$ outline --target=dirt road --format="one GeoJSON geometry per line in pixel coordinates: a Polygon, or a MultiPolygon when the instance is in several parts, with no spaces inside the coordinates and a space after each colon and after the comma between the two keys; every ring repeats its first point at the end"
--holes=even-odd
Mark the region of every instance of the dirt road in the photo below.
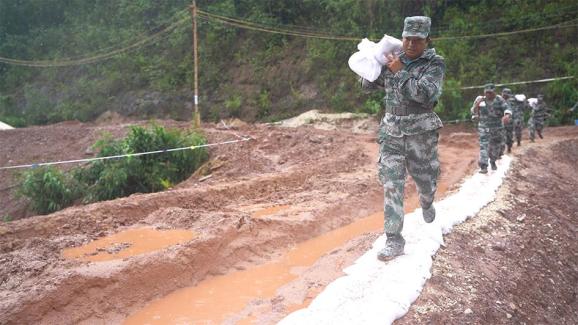
{"type": "MultiPolygon", "coordinates": [[[[235,146],[225,146],[214,149],[206,173],[212,177],[198,175],[165,192],[133,195],[127,198],[70,208],[47,216],[38,216],[0,224],[0,324],[40,323],[55,324],[141,322],[146,319],[151,323],[172,323],[163,310],[190,320],[203,320],[218,323],[274,323],[292,311],[304,306],[331,281],[341,275],[341,270],[361,254],[379,233],[382,222],[382,194],[375,175],[376,146],[372,132],[375,126],[368,120],[364,131],[351,132],[351,125],[346,123],[331,131],[318,130],[312,127],[284,128],[263,125],[242,127],[236,131],[210,126],[205,129],[210,143],[235,138],[235,132],[251,136],[254,140],[235,146]],[[183,310],[166,310],[164,306],[173,306],[170,299],[190,302],[183,309],[199,311],[193,315],[181,314],[183,310]],[[169,230],[184,232],[182,241],[170,242],[169,230]],[[70,249],[93,243],[74,257],[70,249]]],[[[127,125],[100,126],[67,123],[46,127],[3,131],[0,140],[0,166],[43,160],[83,158],[92,154],[88,148],[104,129],[117,136],[126,132],[127,125]]],[[[460,180],[476,169],[477,141],[472,128],[467,126],[448,126],[441,132],[440,149],[442,168],[440,195],[459,186],[460,180]]],[[[437,301],[436,279],[447,275],[443,265],[437,265],[450,250],[467,245],[470,237],[458,238],[460,230],[448,240],[448,248],[440,254],[433,271],[435,275],[415,307],[402,321],[429,320],[445,316],[443,300],[437,301]]],[[[570,153],[555,166],[562,175],[570,170],[561,168],[576,159],[578,128],[547,128],[547,140],[516,151],[523,163],[531,161],[548,170],[546,154],[533,160],[526,159],[532,149],[546,152],[560,145],[570,153]]],[[[560,277],[551,280],[567,284],[576,283],[576,244],[572,243],[557,258],[564,263],[559,268],[560,277]]],[[[14,200],[10,189],[0,195],[3,210],[19,215],[26,215],[21,201],[14,200]]],[[[483,260],[485,255],[501,258],[507,265],[511,252],[505,248],[473,250],[483,260]]],[[[568,238],[576,222],[569,203],[564,208],[568,214],[566,230],[557,234],[561,241],[568,238]]],[[[576,180],[570,175],[551,191],[576,191],[576,180]]],[[[533,234],[522,232],[519,240],[526,243],[520,254],[533,254],[533,234]]],[[[406,192],[407,211],[416,207],[415,187],[410,186],[406,192]]],[[[489,289],[497,287],[491,278],[480,278],[477,283],[489,289]]],[[[3,171],[4,189],[17,183],[3,171]]],[[[511,172],[514,178],[534,167],[518,164],[520,171],[511,172]]],[[[528,182],[516,196],[530,195],[528,182]]],[[[548,279],[537,276],[532,282],[548,285],[548,279]]],[[[544,296],[532,296],[538,306],[546,301],[544,296]]],[[[460,259],[454,255],[446,255],[450,264],[460,259]]],[[[525,303],[515,302],[518,311],[524,311],[525,303]]],[[[480,245],[484,246],[489,236],[480,236],[480,245]]],[[[185,127],[176,122],[162,122],[170,126],[185,127]]],[[[487,223],[490,233],[500,230],[487,223]]],[[[466,269],[457,269],[456,274],[468,274],[466,269]]],[[[455,297],[456,293],[448,290],[442,294],[455,297]]],[[[572,291],[565,290],[566,298],[572,291]]]]}

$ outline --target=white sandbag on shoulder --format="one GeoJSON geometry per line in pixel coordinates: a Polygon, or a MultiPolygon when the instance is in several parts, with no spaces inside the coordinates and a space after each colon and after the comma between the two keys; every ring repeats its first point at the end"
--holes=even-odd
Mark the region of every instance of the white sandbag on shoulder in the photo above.
{"type": "Polygon", "coordinates": [[[533,108],[536,108],[537,106],[538,99],[536,98],[529,98],[528,101],[529,105],[533,108]]]}
{"type": "Polygon", "coordinates": [[[526,100],[526,96],[523,94],[517,94],[514,96],[516,100],[520,102],[524,102],[526,100]]]}
{"type": "Polygon", "coordinates": [[[386,55],[400,52],[402,47],[402,41],[388,35],[384,35],[384,37],[377,43],[371,41],[365,38],[357,45],[359,51],[355,53],[349,58],[348,62],[350,69],[366,80],[373,82],[379,77],[382,68],[387,62],[386,55]]]}

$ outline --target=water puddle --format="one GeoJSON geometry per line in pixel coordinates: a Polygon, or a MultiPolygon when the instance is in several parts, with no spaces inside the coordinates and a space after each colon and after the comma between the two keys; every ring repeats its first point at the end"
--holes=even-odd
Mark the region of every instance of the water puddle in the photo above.
{"type": "Polygon", "coordinates": [[[257,211],[252,214],[252,218],[256,219],[259,218],[274,214],[281,211],[289,209],[291,207],[288,205],[278,205],[280,206],[275,206],[260,210],[257,211]]]}
{"type": "Polygon", "coordinates": [[[99,239],[82,246],[65,249],[62,254],[65,258],[72,259],[78,259],[86,261],[97,262],[121,259],[154,251],[178,244],[186,242],[196,237],[194,232],[187,230],[158,230],[151,228],[141,228],[137,229],[132,229],[117,233],[110,236],[99,239]]]}
{"type": "MultiPolygon", "coordinates": [[[[309,267],[321,257],[337,247],[341,246],[348,241],[365,233],[382,229],[383,225],[383,212],[378,212],[346,226],[301,243],[297,245],[278,261],[258,266],[248,269],[206,279],[196,286],[178,290],[157,301],[151,303],[125,320],[124,324],[218,324],[245,308],[250,301],[258,299],[271,299],[275,296],[277,289],[298,277],[290,271],[294,268],[309,267]]],[[[405,201],[405,211],[413,211],[417,206],[417,198],[411,197],[405,201]]],[[[306,306],[293,306],[297,309],[306,306]]]]}

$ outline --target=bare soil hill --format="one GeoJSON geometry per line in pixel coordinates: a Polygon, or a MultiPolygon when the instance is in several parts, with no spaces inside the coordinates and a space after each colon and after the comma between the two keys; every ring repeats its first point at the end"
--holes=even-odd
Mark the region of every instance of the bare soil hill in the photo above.
{"type": "MultiPolygon", "coordinates": [[[[292,311],[305,305],[368,247],[381,229],[382,192],[376,177],[377,146],[374,141],[375,123],[369,120],[362,129],[358,123],[345,123],[332,130],[318,130],[312,125],[293,128],[264,125],[238,125],[235,130],[208,124],[204,130],[210,142],[236,139],[239,133],[253,139],[236,145],[217,147],[211,150],[211,161],[195,176],[167,191],[72,207],[46,216],[34,216],[0,224],[0,324],[28,324],[127,323],[152,301],[159,301],[179,289],[209,286],[211,292],[226,292],[227,303],[203,306],[203,320],[218,323],[274,323],[292,311]],[[158,231],[185,230],[195,234],[191,239],[131,256],[119,254],[139,245],[127,240],[76,258],[64,257],[67,250],[142,228],[158,231]],[[273,278],[266,288],[253,291],[238,285],[239,277],[252,289],[273,278]],[[99,256],[111,257],[106,261],[90,260],[99,256]]],[[[434,276],[404,322],[481,323],[490,307],[505,311],[510,302],[516,305],[510,316],[529,323],[553,320],[557,310],[568,321],[576,320],[576,248],[575,238],[577,181],[575,175],[578,127],[547,128],[545,140],[515,148],[516,161],[498,200],[499,208],[489,207],[449,237],[446,249],[439,253],[434,266],[434,276]],[[484,273],[470,258],[486,265],[484,273]],[[473,296],[468,286],[476,289],[478,294],[473,296]]],[[[63,123],[52,126],[0,131],[0,166],[48,160],[82,158],[95,154],[88,149],[104,130],[118,137],[126,132],[128,124],[96,125],[63,123]]],[[[464,177],[476,171],[477,137],[471,125],[444,127],[440,137],[441,170],[440,197],[456,188],[464,177]]],[[[1,172],[0,208],[19,217],[30,216],[23,201],[14,199],[13,190],[17,182],[10,173],[1,172]]],[[[416,208],[415,188],[411,183],[406,192],[407,210],[416,208]]],[[[502,321],[503,313],[488,312],[492,320],[502,321]]],[[[184,123],[162,121],[166,126],[187,127],[184,123]]]]}

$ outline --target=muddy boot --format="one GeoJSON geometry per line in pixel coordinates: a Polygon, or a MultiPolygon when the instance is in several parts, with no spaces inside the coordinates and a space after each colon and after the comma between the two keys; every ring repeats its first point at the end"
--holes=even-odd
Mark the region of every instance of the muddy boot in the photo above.
{"type": "Polygon", "coordinates": [[[423,218],[426,223],[431,223],[435,220],[436,212],[435,207],[434,209],[433,203],[428,209],[424,209],[422,210],[423,216],[423,218]]]}
{"type": "Polygon", "coordinates": [[[387,234],[386,244],[384,248],[378,252],[377,258],[382,261],[387,261],[397,256],[403,255],[404,251],[405,240],[403,238],[400,234],[387,234]]]}
{"type": "Polygon", "coordinates": [[[487,166],[488,165],[482,165],[481,164],[479,173],[483,174],[487,174],[488,173],[487,166]]]}
{"type": "Polygon", "coordinates": [[[519,138],[517,141],[517,145],[518,147],[521,146],[521,141],[519,138]]]}
{"type": "Polygon", "coordinates": [[[542,132],[541,131],[537,131],[538,135],[540,138],[541,139],[543,139],[542,132]]]}
{"type": "Polygon", "coordinates": [[[496,169],[497,171],[497,166],[495,161],[490,161],[491,167],[491,169],[495,171],[496,169]]]}
{"type": "Polygon", "coordinates": [[[511,153],[511,149],[512,147],[510,144],[507,149],[507,153],[511,153]]]}

